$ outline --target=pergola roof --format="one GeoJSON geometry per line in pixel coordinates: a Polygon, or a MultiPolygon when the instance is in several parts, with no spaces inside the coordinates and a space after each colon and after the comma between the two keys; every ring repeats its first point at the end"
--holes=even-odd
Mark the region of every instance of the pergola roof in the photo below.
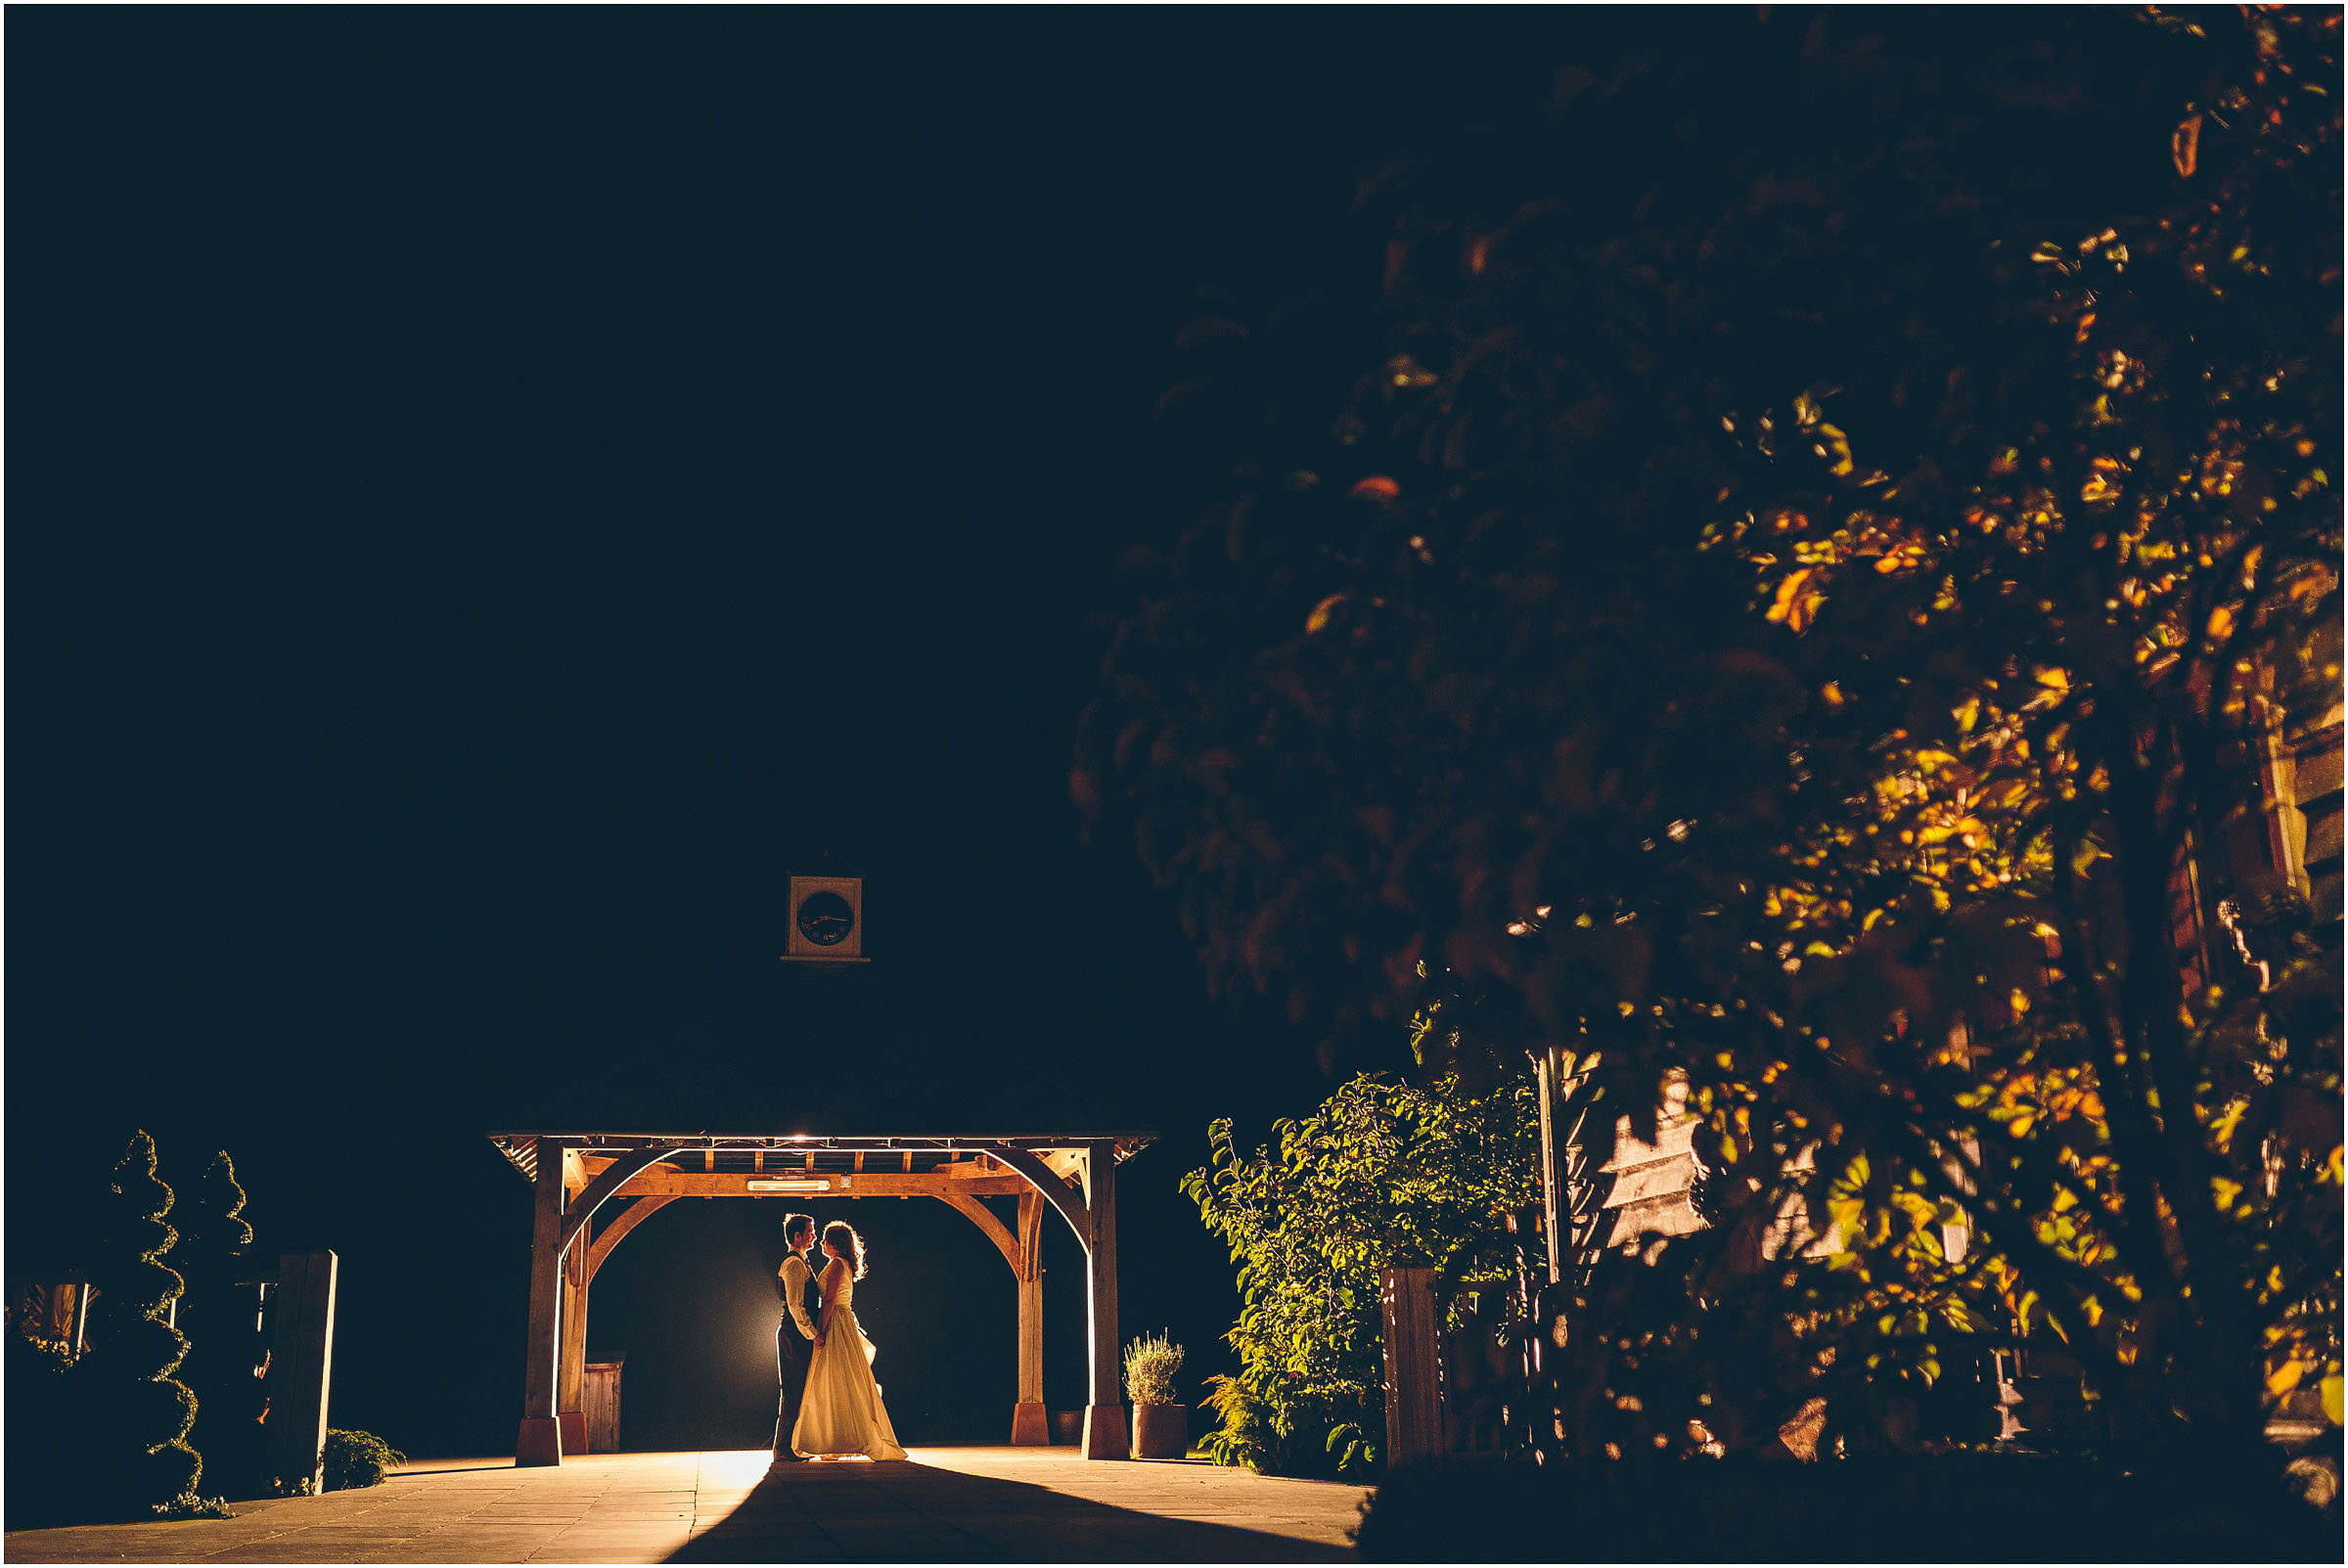
{"type": "Polygon", "coordinates": [[[601,1163],[592,1157],[658,1147],[675,1150],[654,1164],[680,1173],[734,1175],[800,1173],[846,1175],[862,1172],[964,1176],[991,1168],[991,1154],[1007,1148],[1028,1151],[1063,1178],[1092,1147],[1109,1145],[1119,1163],[1155,1141],[1156,1133],[1132,1131],[1043,1134],[868,1135],[663,1133],[655,1132],[511,1130],[489,1133],[489,1140],[525,1179],[535,1180],[538,1144],[545,1140],[585,1156],[590,1171],[601,1163]]]}

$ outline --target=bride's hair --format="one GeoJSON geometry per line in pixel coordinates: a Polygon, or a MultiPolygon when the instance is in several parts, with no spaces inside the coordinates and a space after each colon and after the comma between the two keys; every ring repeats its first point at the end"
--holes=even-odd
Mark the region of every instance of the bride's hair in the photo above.
{"type": "Polygon", "coordinates": [[[823,1241],[827,1249],[834,1249],[846,1262],[851,1279],[861,1279],[866,1273],[865,1251],[860,1236],[846,1221],[835,1221],[824,1227],[823,1241]]]}

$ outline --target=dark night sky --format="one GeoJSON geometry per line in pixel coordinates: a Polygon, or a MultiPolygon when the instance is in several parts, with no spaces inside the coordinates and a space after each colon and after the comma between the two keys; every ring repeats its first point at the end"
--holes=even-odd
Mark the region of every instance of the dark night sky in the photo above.
{"type": "MultiPolygon", "coordinates": [[[[689,1129],[1018,1130],[1078,1119],[1166,1135],[1127,1170],[1125,1330],[1171,1325],[1208,1371],[1235,1303],[1222,1254],[1173,1188],[1222,1112],[1250,1130],[1309,1106],[1324,1085],[1302,1037],[1212,1008],[1171,917],[1121,845],[1083,849],[1064,794],[1070,736],[1094,661],[1081,626],[1116,550],[1164,522],[1147,417],[1193,284],[1346,283],[1376,250],[1342,217],[1359,163],[1507,92],[1536,91],[1589,22],[1576,12],[416,11],[18,10],[9,19],[7,1261],[69,1258],[85,1200],[131,1127],[153,1130],[174,1182],[225,1145],[240,1161],[263,1249],[330,1244],[344,1262],[334,1417],[426,1454],[510,1445],[518,1400],[527,1192],[480,1134],[547,1122],[689,1129]],[[872,970],[829,987],[782,970],[783,878],[827,846],[866,872],[872,970]]],[[[636,1234],[598,1287],[592,1353],[627,1355],[631,1445],[762,1442],[777,1206],[717,1202],[676,1209],[636,1234]]],[[[876,1270],[861,1295],[907,1441],[1000,1437],[1012,1396],[1012,1288],[982,1237],[939,1204],[860,1204],[876,1270]]],[[[1062,1235],[1051,1303],[1051,1402],[1080,1404],[1076,1250],[1062,1235]]]]}

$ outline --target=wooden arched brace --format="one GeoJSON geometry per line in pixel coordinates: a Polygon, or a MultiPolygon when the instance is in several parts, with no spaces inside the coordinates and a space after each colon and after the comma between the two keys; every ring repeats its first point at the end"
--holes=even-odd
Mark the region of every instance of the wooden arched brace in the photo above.
{"type": "Polygon", "coordinates": [[[595,1234],[587,1255],[587,1280],[590,1284],[613,1249],[630,1231],[653,1213],[674,1200],[672,1196],[655,1194],[637,1197],[614,1217],[610,1224],[595,1234]]]}
{"type": "Polygon", "coordinates": [[[632,1178],[676,1150],[667,1147],[650,1146],[629,1151],[617,1157],[564,1210],[555,1250],[559,1259],[586,1227],[596,1208],[632,1178]]]}
{"type": "Polygon", "coordinates": [[[950,1186],[937,1195],[971,1219],[996,1245],[1013,1271],[1015,1278],[1024,1277],[1023,1262],[1019,1242],[998,1217],[973,1195],[953,1191],[950,1186]]]}
{"type": "Polygon", "coordinates": [[[1092,1251],[1094,1241],[1091,1212],[1083,1197],[1029,1150],[1006,1144],[989,1145],[988,1152],[1026,1180],[1067,1222],[1088,1254],[1092,1251]]]}

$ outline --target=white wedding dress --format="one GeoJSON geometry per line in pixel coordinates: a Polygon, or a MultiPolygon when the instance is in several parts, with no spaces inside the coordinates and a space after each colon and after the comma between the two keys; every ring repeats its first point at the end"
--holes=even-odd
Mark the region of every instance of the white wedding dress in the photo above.
{"type": "Polygon", "coordinates": [[[832,1319],[823,1343],[814,1349],[800,1411],[791,1438],[793,1450],[804,1456],[864,1455],[876,1460],[904,1460],[907,1453],[898,1443],[871,1367],[878,1351],[863,1332],[852,1309],[854,1282],[845,1267],[835,1261],[827,1268],[823,1281],[825,1306],[832,1319]]]}

